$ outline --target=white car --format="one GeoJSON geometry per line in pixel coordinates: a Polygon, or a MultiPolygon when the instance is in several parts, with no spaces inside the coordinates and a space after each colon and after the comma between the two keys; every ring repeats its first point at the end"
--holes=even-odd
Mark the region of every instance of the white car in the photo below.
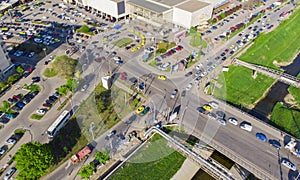
{"type": "Polygon", "coordinates": [[[251,123],[245,122],[244,122],[240,124],[240,128],[247,131],[251,132],[252,131],[252,127],[251,123]]]}
{"type": "Polygon", "coordinates": [[[12,145],[16,143],[16,140],[14,138],[10,138],[6,140],[6,143],[11,144],[12,144],[12,145]]]}
{"type": "Polygon", "coordinates": [[[218,109],[219,107],[218,103],[214,101],[212,101],[208,103],[213,109],[218,109]]]}
{"type": "Polygon", "coordinates": [[[193,87],[193,83],[189,83],[187,87],[186,86],[186,91],[188,91],[193,87]]]}
{"type": "Polygon", "coordinates": [[[5,180],[9,180],[16,171],[16,169],[17,168],[13,167],[12,168],[8,170],[3,179],[5,180]]]}
{"type": "Polygon", "coordinates": [[[232,117],[231,116],[228,120],[228,122],[234,125],[238,125],[238,120],[232,117]]]}
{"type": "Polygon", "coordinates": [[[46,113],[46,109],[40,109],[36,111],[37,114],[44,115],[46,113]]]}
{"type": "Polygon", "coordinates": [[[296,166],[292,163],[289,161],[285,159],[282,159],[281,164],[294,171],[296,171],[296,166]]]}
{"type": "Polygon", "coordinates": [[[198,64],[196,67],[197,70],[199,70],[204,66],[202,64],[198,64]]]}
{"type": "Polygon", "coordinates": [[[116,57],[112,58],[116,61],[120,61],[122,59],[118,56],[114,56],[116,57]]]}
{"type": "Polygon", "coordinates": [[[85,90],[88,88],[88,84],[87,84],[83,85],[83,87],[81,88],[81,92],[87,91],[85,90]]]}
{"type": "Polygon", "coordinates": [[[226,124],[226,120],[222,118],[218,118],[217,120],[220,124],[225,126],[226,124]]]}

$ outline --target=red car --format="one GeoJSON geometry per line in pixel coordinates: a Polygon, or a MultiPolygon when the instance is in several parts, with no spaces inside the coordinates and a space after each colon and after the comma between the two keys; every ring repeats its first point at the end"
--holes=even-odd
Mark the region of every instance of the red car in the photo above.
{"type": "Polygon", "coordinates": [[[127,78],[127,73],[125,72],[121,72],[120,75],[120,79],[122,80],[126,80],[127,78]]]}
{"type": "Polygon", "coordinates": [[[22,94],[17,94],[19,95],[13,95],[13,100],[14,98],[17,102],[18,101],[22,98],[22,94]]]}
{"type": "Polygon", "coordinates": [[[229,49],[225,49],[225,53],[229,52],[229,49]]]}

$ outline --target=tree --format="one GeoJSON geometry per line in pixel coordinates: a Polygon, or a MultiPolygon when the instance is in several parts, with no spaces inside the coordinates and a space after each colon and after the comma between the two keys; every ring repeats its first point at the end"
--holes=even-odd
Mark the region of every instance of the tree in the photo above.
{"type": "Polygon", "coordinates": [[[107,153],[97,152],[96,151],[95,159],[99,161],[100,163],[105,164],[110,158],[108,154],[107,153]]]}
{"type": "Polygon", "coordinates": [[[24,70],[21,66],[17,66],[16,71],[17,72],[20,74],[21,74],[25,71],[24,70]]]}
{"type": "Polygon", "coordinates": [[[8,84],[12,84],[20,78],[20,75],[18,74],[14,74],[10,76],[9,75],[7,82],[8,84]]]}
{"type": "Polygon", "coordinates": [[[77,81],[75,79],[71,78],[69,78],[68,80],[67,78],[67,82],[66,85],[68,89],[72,92],[75,92],[77,90],[78,86],[77,81]]]}
{"type": "Polygon", "coordinates": [[[57,88],[56,89],[61,96],[66,96],[69,90],[67,86],[66,85],[62,85],[64,86],[61,86],[57,88]]]}
{"type": "Polygon", "coordinates": [[[31,142],[22,145],[15,155],[16,167],[19,171],[18,176],[17,174],[17,179],[37,179],[45,174],[45,171],[52,165],[53,161],[54,158],[49,145],[45,144],[42,144],[38,142],[31,142]]]}
{"type": "Polygon", "coordinates": [[[4,88],[6,85],[4,82],[0,82],[0,89],[4,88]]]}
{"type": "Polygon", "coordinates": [[[80,170],[79,174],[82,178],[87,179],[93,174],[94,166],[93,162],[92,164],[91,162],[90,164],[83,166],[80,170]]]}
{"type": "Polygon", "coordinates": [[[190,28],[190,33],[196,33],[197,32],[197,28],[193,26],[190,28]]]}
{"type": "Polygon", "coordinates": [[[10,104],[6,101],[2,101],[2,105],[1,110],[3,113],[8,113],[10,110],[10,104]]]}

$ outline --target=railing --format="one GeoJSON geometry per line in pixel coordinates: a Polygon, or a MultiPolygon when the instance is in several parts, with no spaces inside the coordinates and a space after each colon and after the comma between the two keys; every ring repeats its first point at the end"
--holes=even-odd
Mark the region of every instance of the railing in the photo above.
{"type": "Polygon", "coordinates": [[[285,83],[296,87],[300,87],[300,79],[296,77],[286,73],[278,71],[273,69],[258,65],[256,65],[249,63],[236,59],[235,58],[233,62],[235,63],[243,66],[260,72],[273,78],[275,78],[279,80],[280,81],[285,83]],[[287,79],[284,79],[285,78],[287,79]]]}
{"type": "Polygon", "coordinates": [[[218,163],[216,162],[212,163],[212,162],[207,160],[203,158],[193,151],[189,149],[171,137],[165,133],[161,130],[153,126],[145,133],[145,137],[148,137],[150,133],[151,133],[154,131],[158,133],[167,140],[171,143],[173,143],[178,148],[184,152],[188,155],[194,160],[202,166],[205,171],[215,177],[217,176],[218,177],[222,179],[226,179],[230,180],[233,179],[230,174],[228,169],[224,168],[223,169],[221,164],[215,165],[218,163]]]}

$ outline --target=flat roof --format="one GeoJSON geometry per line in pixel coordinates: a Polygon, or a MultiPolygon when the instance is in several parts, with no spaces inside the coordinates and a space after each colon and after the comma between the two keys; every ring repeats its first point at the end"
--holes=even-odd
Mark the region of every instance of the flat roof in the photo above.
{"type": "Polygon", "coordinates": [[[188,1],[187,1],[183,3],[176,6],[174,7],[190,12],[194,12],[207,6],[211,4],[204,2],[196,0],[190,0],[188,1]]]}
{"type": "Polygon", "coordinates": [[[165,4],[163,5],[171,6],[172,7],[181,3],[185,1],[186,0],[149,0],[157,3],[165,4]]]}
{"type": "Polygon", "coordinates": [[[170,8],[165,7],[149,1],[141,0],[130,0],[126,2],[129,3],[130,3],[138,6],[142,8],[147,9],[154,12],[159,13],[165,12],[166,11],[170,9],[170,8]]]}
{"type": "Polygon", "coordinates": [[[0,3],[0,11],[4,10],[4,9],[8,8],[18,2],[20,0],[10,0],[9,3],[7,3],[3,1],[0,3]]]}

